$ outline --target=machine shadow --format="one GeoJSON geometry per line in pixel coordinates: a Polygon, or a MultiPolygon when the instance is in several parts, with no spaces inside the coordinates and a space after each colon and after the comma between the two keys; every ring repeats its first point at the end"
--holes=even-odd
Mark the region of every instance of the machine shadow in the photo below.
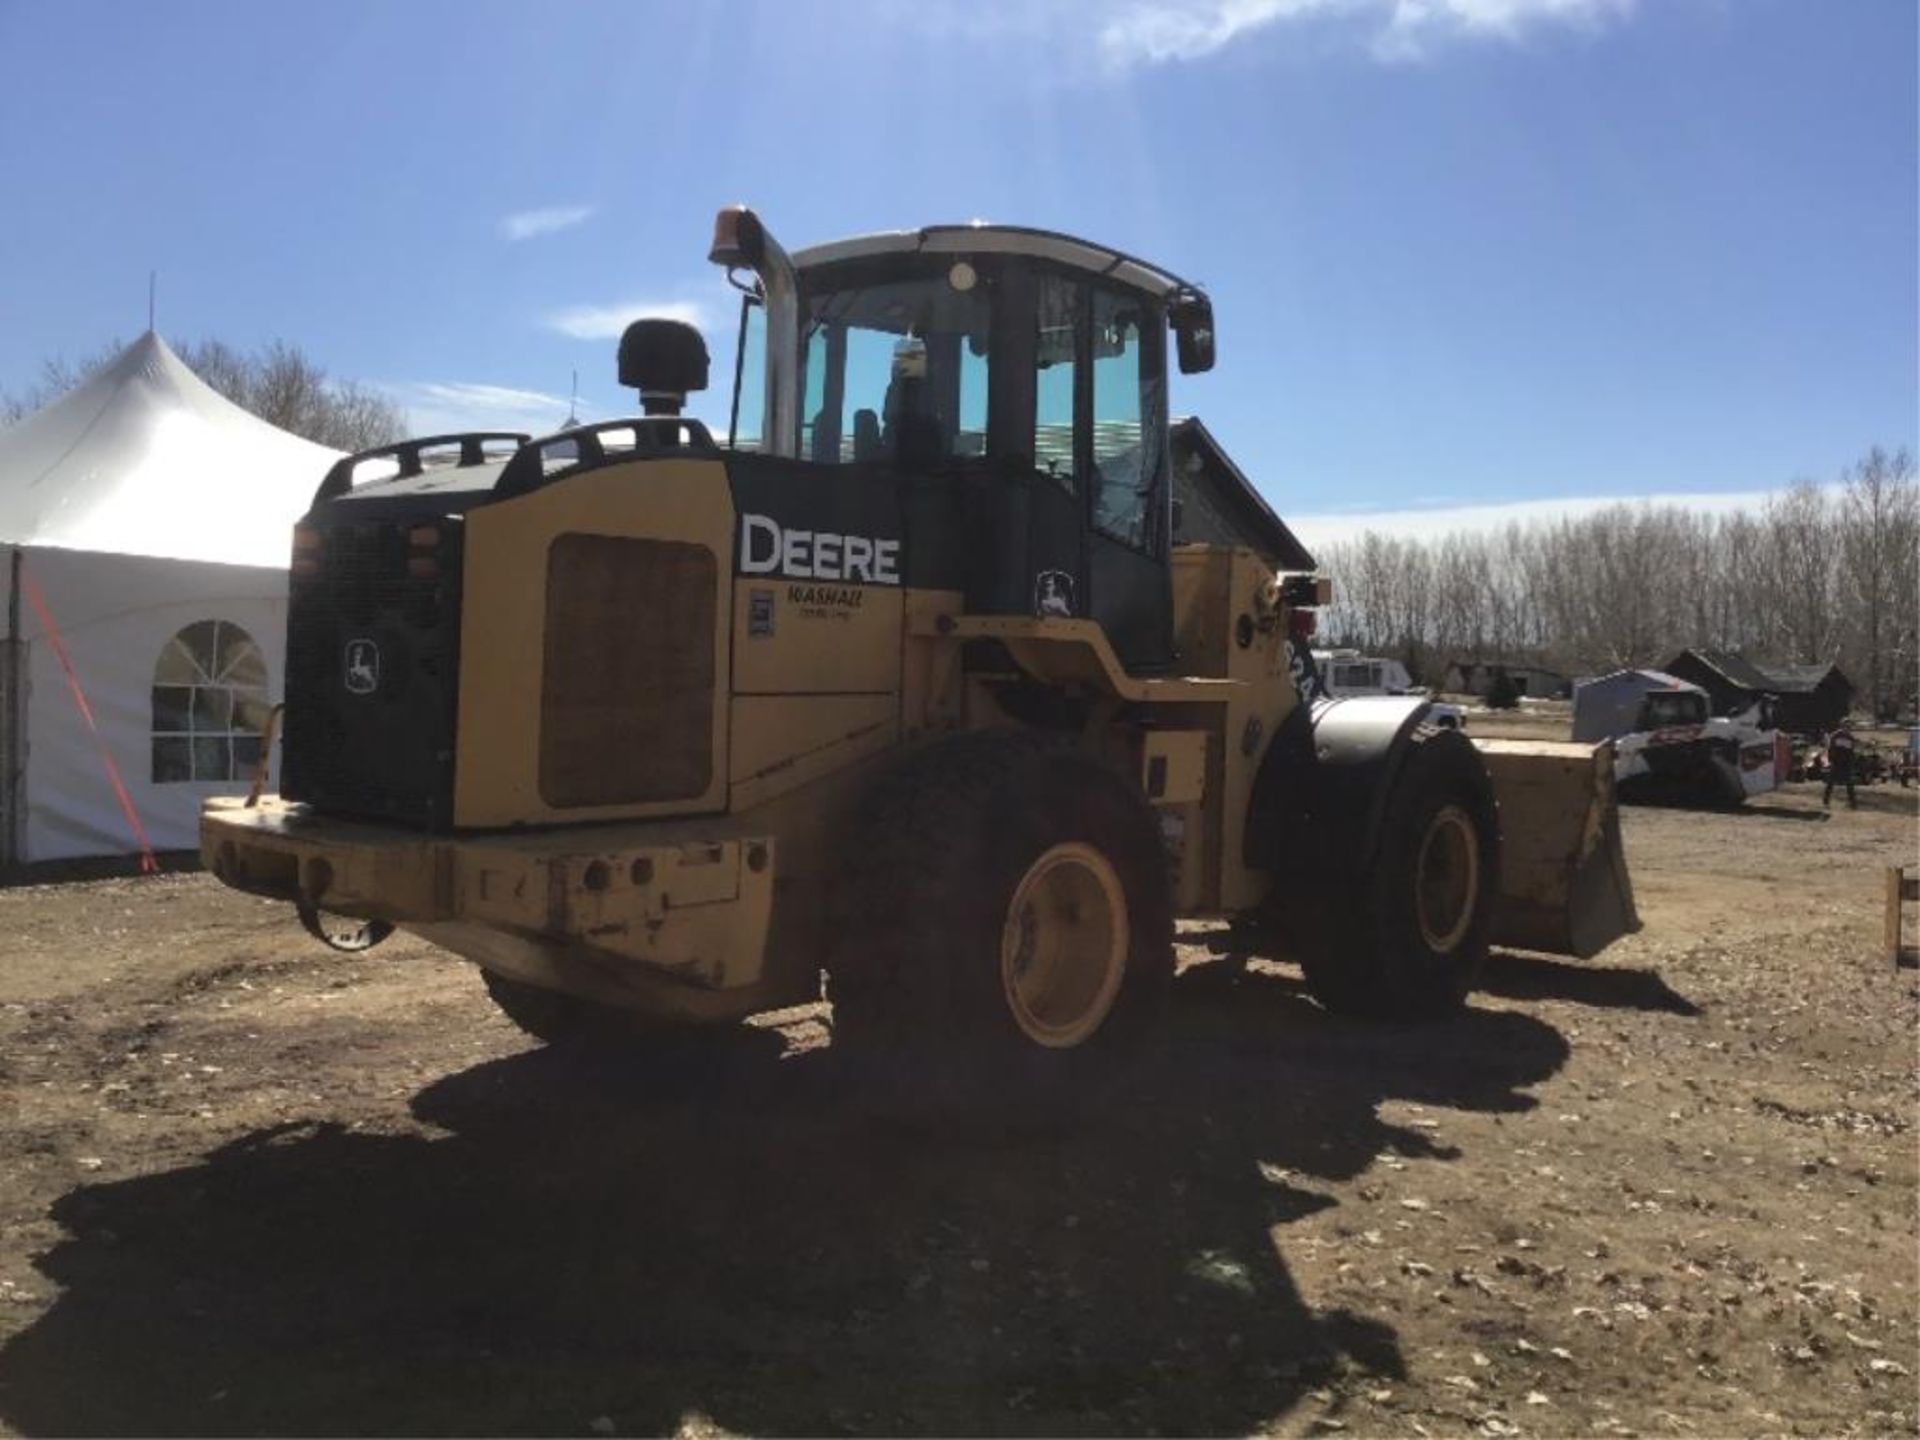
{"type": "MultiPolygon", "coordinates": [[[[1692,1017],[1705,1013],[1699,1005],[1671,988],[1657,970],[1612,968],[1588,963],[1570,963],[1544,955],[1495,949],[1489,953],[1476,986],[1477,991],[1509,999],[1560,1000],[1607,1009],[1638,1009],[1692,1017]]],[[[1264,948],[1256,937],[1242,937],[1224,929],[1185,936],[1215,958],[1188,971],[1183,978],[1190,992],[1235,984],[1264,948]]],[[[1308,988],[1290,969],[1269,971],[1262,979],[1305,996],[1308,988]]]]}
{"type": "Polygon", "coordinates": [[[1384,1317],[1309,1307],[1285,1262],[1287,1224],[1339,1202],[1315,1183],[1358,1175],[1385,1151],[1450,1160],[1457,1153],[1378,1117],[1382,1100],[1512,1112],[1566,1059],[1565,1039],[1531,1016],[1473,1009],[1442,1025],[1390,1030],[1335,1022],[1273,975],[1183,975],[1165,1046],[1091,1118],[1049,1129],[913,1128],[868,1119],[830,1048],[772,1057],[752,1047],[676,1079],[630,1063],[533,1051],[448,1076],[416,1095],[415,1115],[444,1134],[381,1134],[301,1121],[249,1135],[187,1168],[70,1191],[52,1209],[67,1236],[38,1262],[61,1292],[49,1311],[0,1349],[0,1420],[25,1434],[443,1433],[671,1432],[700,1417],[745,1433],[1247,1433],[1343,1371],[1402,1374],[1397,1335],[1384,1317]]]}
{"type": "Polygon", "coordinates": [[[1850,809],[1881,814],[1891,814],[1910,817],[1920,812],[1920,791],[1885,785],[1856,786],[1857,806],[1849,807],[1846,802],[1844,787],[1836,789],[1828,808],[1818,813],[1839,817],[1844,810],[1850,809]]]}
{"type": "Polygon", "coordinates": [[[1825,810],[1804,810],[1782,805],[1750,800],[1727,814],[1747,819],[1782,820],[1810,823],[1820,823],[1831,819],[1831,814],[1825,810]]]}
{"type": "Polygon", "coordinates": [[[1652,1011],[1692,1017],[1705,1013],[1699,1005],[1673,989],[1657,971],[1646,969],[1622,969],[1587,963],[1569,963],[1539,955],[1496,951],[1491,953],[1481,974],[1479,990],[1505,998],[1561,1000],[1601,1008],[1652,1011]]]}

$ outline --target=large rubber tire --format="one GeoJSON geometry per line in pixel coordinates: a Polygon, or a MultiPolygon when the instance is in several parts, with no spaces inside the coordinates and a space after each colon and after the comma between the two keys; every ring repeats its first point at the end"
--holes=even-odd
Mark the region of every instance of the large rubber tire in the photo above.
{"type": "Polygon", "coordinates": [[[1497,808],[1491,782],[1477,751],[1461,731],[1421,725],[1408,740],[1409,751],[1394,772],[1372,855],[1360,873],[1328,876],[1318,896],[1296,896],[1292,903],[1316,907],[1310,925],[1292,927],[1309,987],[1325,1008],[1341,1013],[1402,1019],[1428,1018],[1457,1010],[1471,991],[1485,959],[1499,890],[1500,840],[1497,808]]]}
{"type": "Polygon", "coordinates": [[[1173,971],[1170,881],[1156,817],[1135,785],[1078,749],[1021,731],[956,736],[910,758],[878,785],[862,811],[835,906],[836,931],[828,975],[836,1046],[845,1047],[868,1086],[907,1108],[1053,1116],[1108,1097],[1112,1063],[1132,1051],[1162,1012],[1173,971]]]}

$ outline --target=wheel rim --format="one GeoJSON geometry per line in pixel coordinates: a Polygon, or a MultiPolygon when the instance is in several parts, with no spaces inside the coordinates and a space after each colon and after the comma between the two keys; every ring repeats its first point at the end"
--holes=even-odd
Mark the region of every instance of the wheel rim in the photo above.
{"type": "Polygon", "coordinates": [[[1480,842],[1471,817],[1462,807],[1451,805],[1441,809],[1432,817],[1421,843],[1415,875],[1416,910],[1423,941],[1432,950],[1444,953],[1460,944],[1474,920],[1479,886],[1480,842]]]}
{"type": "Polygon", "coordinates": [[[1026,1037],[1048,1048],[1068,1048],[1082,1044],[1096,1032],[1109,1014],[1123,979],[1130,939],[1125,893],[1116,872],[1102,853],[1080,842],[1053,846],[1032,863],[1016,888],[1003,929],[1000,961],[1003,987],[1013,1017],[1026,1037]]]}

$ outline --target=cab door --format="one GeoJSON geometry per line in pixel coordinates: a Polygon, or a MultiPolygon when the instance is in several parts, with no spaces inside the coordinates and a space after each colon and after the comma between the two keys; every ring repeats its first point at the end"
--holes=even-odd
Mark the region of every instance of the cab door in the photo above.
{"type": "Polygon", "coordinates": [[[1089,585],[1084,526],[1086,447],[1081,417],[1085,375],[1084,298],[1081,285],[1049,274],[1036,277],[1033,337],[1031,454],[1033,479],[1028,515],[1029,606],[1040,617],[1072,617],[1086,614],[1089,585]]]}
{"type": "Polygon", "coordinates": [[[1085,371],[1083,336],[1084,291],[1079,284],[1020,263],[998,268],[995,361],[992,377],[987,469],[971,480],[968,507],[968,609],[975,613],[1066,617],[1087,615],[1085,436],[1080,420],[1085,371]]]}
{"type": "Polygon", "coordinates": [[[1085,389],[1089,614],[1102,624],[1120,660],[1130,670],[1151,670],[1169,665],[1172,652],[1172,603],[1167,548],[1171,528],[1165,380],[1165,325],[1158,308],[1137,293],[1092,287],[1088,309],[1089,377],[1085,389]]]}

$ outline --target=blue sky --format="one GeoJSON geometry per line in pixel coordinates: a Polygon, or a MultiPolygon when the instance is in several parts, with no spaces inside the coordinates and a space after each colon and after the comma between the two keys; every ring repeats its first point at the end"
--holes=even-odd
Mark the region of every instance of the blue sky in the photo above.
{"type": "Polygon", "coordinates": [[[1149,256],[1210,288],[1219,318],[1220,367],[1177,384],[1175,408],[1201,414],[1285,514],[1753,489],[1833,474],[1869,445],[1916,442],[1917,12],[1912,0],[890,0],[720,4],[120,4],[0,2],[0,171],[15,202],[0,232],[0,388],[24,389],[48,354],[79,355],[144,328],[147,270],[160,271],[160,329],[176,338],[293,339],[336,373],[388,388],[421,423],[552,428],[576,367],[586,414],[629,409],[614,381],[614,335],[628,314],[670,307],[707,325],[719,388],[731,373],[733,296],[703,259],[716,206],[749,201],[791,247],[872,229],[977,217],[1067,229],[1149,256]]]}

